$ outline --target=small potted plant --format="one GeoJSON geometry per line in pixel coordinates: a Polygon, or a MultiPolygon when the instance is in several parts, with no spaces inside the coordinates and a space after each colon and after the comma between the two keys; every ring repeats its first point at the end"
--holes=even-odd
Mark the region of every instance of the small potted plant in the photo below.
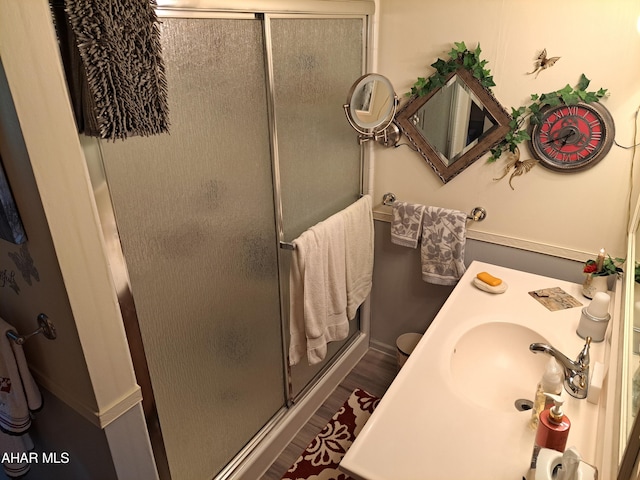
{"type": "Polygon", "coordinates": [[[618,258],[613,258],[609,255],[605,255],[604,249],[602,249],[599,254],[596,260],[590,259],[584,263],[583,271],[586,276],[583,286],[583,295],[588,298],[592,299],[595,294],[599,291],[607,292],[608,288],[609,278],[614,275],[618,276],[624,272],[620,265],[624,264],[624,259],[618,258]]]}

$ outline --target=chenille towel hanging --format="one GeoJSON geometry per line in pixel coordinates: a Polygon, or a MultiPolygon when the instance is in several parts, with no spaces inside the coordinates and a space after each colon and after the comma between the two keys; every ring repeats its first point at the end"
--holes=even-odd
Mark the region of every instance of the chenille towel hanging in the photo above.
{"type": "Polygon", "coordinates": [[[87,135],[114,140],[136,135],[147,136],[169,131],[167,89],[163,60],[161,56],[160,32],[154,8],[157,0],[64,0],[65,12],[68,25],[63,25],[60,19],[60,13],[56,11],[56,22],[71,95],[79,129],[87,135]]]}
{"type": "Polygon", "coordinates": [[[427,207],[423,219],[423,225],[421,243],[421,253],[422,277],[425,282],[443,285],[455,285],[465,272],[464,255],[466,236],[466,226],[467,216],[464,212],[436,207],[427,207]]]}

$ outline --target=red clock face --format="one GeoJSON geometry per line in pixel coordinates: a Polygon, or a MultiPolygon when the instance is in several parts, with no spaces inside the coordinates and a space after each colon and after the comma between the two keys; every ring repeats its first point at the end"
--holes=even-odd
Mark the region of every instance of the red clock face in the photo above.
{"type": "Polygon", "coordinates": [[[585,104],[581,103],[576,105],[565,105],[549,108],[544,111],[540,123],[534,126],[531,133],[532,141],[532,153],[546,166],[555,170],[568,171],[581,169],[592,165],[603,157],[610,149],[613,138],[613,121],[604,107],[598,104],[585,104]]]}

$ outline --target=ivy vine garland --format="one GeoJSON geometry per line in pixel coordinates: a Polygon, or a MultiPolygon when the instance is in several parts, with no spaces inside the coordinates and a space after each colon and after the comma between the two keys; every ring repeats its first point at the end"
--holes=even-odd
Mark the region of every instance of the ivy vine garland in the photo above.
{"type": "Polygon", "coordinates": [[[450,74],[462,66],[469,71],[485,88],[489,89],[495,85],[489,69],[485,68],[487,60],[480,60],[481,49],[479,44],[474,51],[468,50],[464,42],[454,42],[454,46],[449,53],[449,60],[439,59],[430,66],[437,71],[428,78],[419,77],[406,95],[410,96],[414,95],[423,96],[435,89],[444,86],[447,78],[450,74]]]}
{"type": "Polygon", "coordinates": [[[539,95],[533,93],[530,98],[532,102],[529,106],[523,106],[516,109],[512,107],[511,115],[512,119],[509,124],[510,130],[502,141],[491,150],[491,155],[487,161],[491,163],[496,161],[506,151],[515,154],[519,143],[531,139],[525,128],[525,122],[528,117],[530,125],[539,125],[541,121],[541,110],[546,106],[574,105],[580,102],[589,103],[598,101],[607,95],[607,90],[601,88],[597,91],[587,91],[590,80],[582,73],[577,87],[572,87],[568,84],[560,90],[539,95]]]}
{"type": "MultiPolygon", "coordinates": [[[[607,90],[601,88],[596,91],[587,91],[590,81],[585,75],[581,74],[578,84],[574,88],[568,84],[560,90],[542,94],[534,94],[530,96],[531,104],[511,109],[511,120],[508,125],[510,129],[503,140],[491,149],[491,155],[488,159],[487,163],[493,163],[505,152],[509,152],[514,160],[507,166],[507,171],[515,164],[516,170],[513,175],[521,175],[523,171],[519,156],[518,144],[532,139],[526,129],[526,119],[532,125],[539,125],[541,121],[541,111],[546,106],[574,105],[580,102],[588,103],[597,102],[607,95],[607,90]]],[[[438,88],[444,86],[448,76],[462,66],[470,72],[486,89],[491,90],[495,83],[489,69],[485,68],[488,61],[480,59],[481,48],[479,44],[474,50],[468,50],[464,42],[454,42],[454,46],[450,52],[448,60],[439,59],[431,65],[436,71],[428,78],[419,77],[405,96],[423,96],[438,88]]],[[[524,171],[528,171],[533,164],[524,165],[524,171]]]]}

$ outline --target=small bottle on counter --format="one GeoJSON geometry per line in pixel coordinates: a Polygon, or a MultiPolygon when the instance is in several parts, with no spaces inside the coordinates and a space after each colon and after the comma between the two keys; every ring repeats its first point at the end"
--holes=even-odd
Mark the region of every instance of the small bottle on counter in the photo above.
{"type": "Polygon", "coordinates": [[[564,374],[554,357],[550,357],[543,375],[540,381],[537,385],[531,417],[529,425],[532,430],[536,430],[538,426],[539,417],[543,410],[553,405],[553,400],[546,396],[545,393],[560,395],[562,391],[564,378],[564,374]]]}
{"type": "Polygon", "coordinates": [[[570,429],[571,423],[569,419],[564,413],[562,408],[564,401],[559,395],[545,394],[553,400],[554,406],[544,410],[540,415],[538,427],[536,434],[531,464],[531,469],[535,470],[539,451],[543,448],[552,449],[561,452],[565,451],[567,441],[570,429]]]}

